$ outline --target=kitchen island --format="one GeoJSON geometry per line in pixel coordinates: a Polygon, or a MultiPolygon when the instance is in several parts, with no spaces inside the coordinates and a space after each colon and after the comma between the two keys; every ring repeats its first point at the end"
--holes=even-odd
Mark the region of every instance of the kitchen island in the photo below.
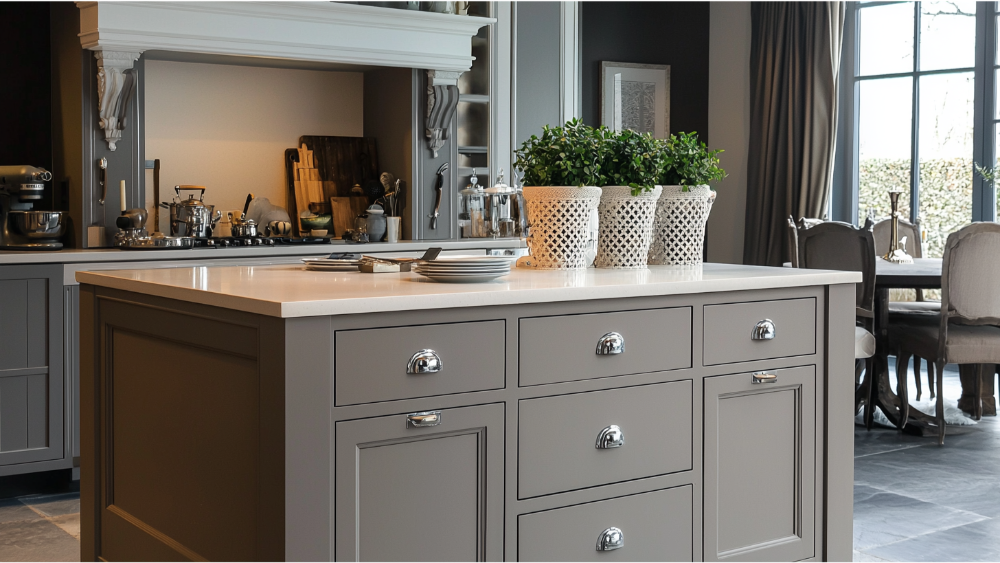
{"type": "Polygon", "coordinates": [[[81,272],[82,546],[84,560],[357,560],[848,560],[852,557],[854,288],[860,273],[706,264],[700,268],[655,266],[643,271],[517,271],[486,284],[437,284],[415,274],[312,272],[290,265],[81,272]]]}

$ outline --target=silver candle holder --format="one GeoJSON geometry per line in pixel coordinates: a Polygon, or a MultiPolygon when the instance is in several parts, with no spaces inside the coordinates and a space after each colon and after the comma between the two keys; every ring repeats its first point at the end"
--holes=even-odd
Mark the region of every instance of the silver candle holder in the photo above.
{"type": "Polygon", "coordinates": [[[897,264],[913,264],[913,258],[905,252],[905,241],[904,248],[899,248],[898,229],[898,223],[900,215],[898,208],[898,199],[900,194],[904,192],[900,190],[890,190],[889,194],[891,205],[891,222],[890,245],[889,250],[882,258],[887,261],[897,264]]]}

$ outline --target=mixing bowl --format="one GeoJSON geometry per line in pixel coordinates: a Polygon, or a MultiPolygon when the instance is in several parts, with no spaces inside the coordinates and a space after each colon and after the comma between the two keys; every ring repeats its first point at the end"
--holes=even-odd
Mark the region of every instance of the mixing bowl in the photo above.
{"type": "Polygon", "coordinates": [[[9,219],[12,230],[19,235],[32,239],[45,240],[59,240],[65,232],[66,228],[65,212],[55,211],[10,211],[9,219]]]}

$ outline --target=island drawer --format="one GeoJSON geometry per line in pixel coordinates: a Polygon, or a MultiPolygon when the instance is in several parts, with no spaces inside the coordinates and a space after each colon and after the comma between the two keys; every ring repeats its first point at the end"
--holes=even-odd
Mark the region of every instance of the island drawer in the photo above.
{"type": "Polygon", "coordinates": [[[519,319],[519,385],[526,386],[686,368],[692,366],[692,307],[679,307],[648,310],[524,318],[519,319]],[[602,342],[612,343],[619,336],[623,345],[621,352],[600,354],[602,342]]]}
{"type": "Polygon", "coordinates": [[[518,498],[522,499],[692,469],[692,380],[520,400],[518,416],[518,498]],[[621,438],[621,445],[617,445],[615,438],[621,438]]]}
{"type": "Polygon", "coordinates": [[[704,306],[704,340],[703,344],[704,366],[805,355],[816,353],[816,298],[807,298],[710,305],[704,306]]]}
{"type": "Polygon", "coordinates": [[[503,388],[505,383],[505,320],[484,321],[335,331],[335,405],[340,406],[469,392],[503,388]]]}
{"type": "Polygon", "coordinates": [[[519,561],[691,561],[693,540],[693,486],[677,487],[518,516],[517,555],[519,561]],[[611,527],[620,531],[620,542],[609,541],[613,545],[619,542],[621,546],[614,550],[599,551],[596,546],[611,527]]]}

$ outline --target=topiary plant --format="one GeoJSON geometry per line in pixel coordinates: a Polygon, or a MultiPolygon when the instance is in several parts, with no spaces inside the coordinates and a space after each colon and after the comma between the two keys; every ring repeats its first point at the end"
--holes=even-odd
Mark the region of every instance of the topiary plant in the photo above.
{"type": "Polygon", "coordinates": [[[523,186],[601,186],[601,160],[604,149],[602,135],[578,119],[574,119],[561,126],[556,127],[544,126],[541,137],[533,135],[514,151],[515,159],[514,166],[524,173],[523,186]]]}
{"type": "Polygon", "coordinates": [[[683,191],[689,191],[690,186],[704,185],[714,180],[722,180],[727,176],[724,170],[719,167],[720,160],[717,155],[723,150],[709,151],[705,143],[698,141],[697,133],[685,133],[681,132],[661,141],[663,154],[662,163],[662,168],[659,175],[659,185],[683,185],[683,191]]]}
{"type": "Polygon", "coordinates": [[[617,134],[603,126],[596,131],[602,137],[604,146],[601,170],[601,185],[628,186],[632,188],[632,196],[638,195],[643,191],[652,191],[664,166],[665,153],[660,142],[648,133],[642,134],[626,129],[617,134]]]}

